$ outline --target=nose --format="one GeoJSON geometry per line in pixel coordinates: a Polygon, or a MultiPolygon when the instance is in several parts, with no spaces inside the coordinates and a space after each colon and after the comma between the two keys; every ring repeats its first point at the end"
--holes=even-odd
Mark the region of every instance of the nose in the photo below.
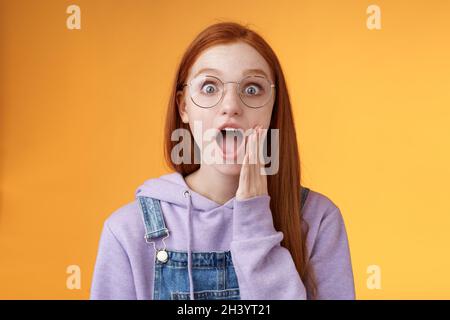
{"type": "Polygon", "coordinates": [[[238,84],[233,83],[229,83],[225,85],[223,94],[221,102],[219,103],[220,109],[221,114],[238,115],[242,113],[243,109],[242,101],[238,95],[236,85],[238,84]]]}

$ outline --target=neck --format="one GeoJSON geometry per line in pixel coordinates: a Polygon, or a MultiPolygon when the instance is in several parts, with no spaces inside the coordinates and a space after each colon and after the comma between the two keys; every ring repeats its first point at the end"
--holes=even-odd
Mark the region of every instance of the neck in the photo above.
{"type": "Polygon", "coordinates": [[[198,170],[185,177],[186,184],[194,191],[219,204],[224,204],[236,195],[239,183],[239,176],[229,175],[222,174],[211,166],[202,165],[198,170]]]}

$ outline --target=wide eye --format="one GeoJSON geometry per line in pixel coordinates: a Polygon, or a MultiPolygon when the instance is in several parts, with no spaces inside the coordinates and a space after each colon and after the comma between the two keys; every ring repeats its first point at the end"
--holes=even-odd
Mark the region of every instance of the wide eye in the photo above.
{"type": "Polygon", "coordinates": [[[216,93],[217,89],[217,88],[216,84],[210,81],[206,81],[202,84],[201,91],[204,93],[209,95],[212,94],[216,93]]]}
{"type": "Polygon", "coordinates": [[[246,85],[246,87],[244,89],[244,94],[249,95],[249,96],[256,95],[260,94],[261,90],[261,87],[257,84],[248,84],[250,85],[246,85]]]}

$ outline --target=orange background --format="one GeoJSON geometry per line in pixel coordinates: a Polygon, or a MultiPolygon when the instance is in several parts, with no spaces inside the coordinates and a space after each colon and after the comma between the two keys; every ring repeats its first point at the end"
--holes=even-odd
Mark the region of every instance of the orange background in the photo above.
{"type": "Polygon", "coordinates": [[[286,75],[294,109],[305,184],[331,198],[340,208],[345,220],[350,243],[358,299],[450,298],[450,235],[449,170],[450,156],[450,1],[443,1],[234,1],[12,1],[0,0],[0,139],[1,143],[0,280],[0,299],[88,299],[102,223],[113,211],[134,199],[134,191],[145,180],[168,172],[163,160],[162,145],[164,114],[176,66],[184,50],[197,33],[212,23],[230,20],[247,24],[264,36],[278,54],[286,75]],[[82,284],[80,291],[66,289],[66,267],[80,265],[82,284]],[[381,7],[382,30],[368,30],[366,9],[372,3],[381,7]],[[382,273],[381,290],[369,290],[366,285],[367,266],[379,265],[382,273]],[[81,30],[68,30],[66,7],[75,3],[81,7],[81,30]]]}

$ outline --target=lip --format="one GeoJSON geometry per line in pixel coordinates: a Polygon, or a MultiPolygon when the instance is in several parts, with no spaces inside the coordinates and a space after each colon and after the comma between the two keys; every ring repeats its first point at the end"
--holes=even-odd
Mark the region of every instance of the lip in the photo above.
{"type": "Polygon", "coordinates": [[[242,129],[243,131],[243,127],[235,123],[231,122],[226,122],[228,123],[225,123],[218,127],[217,130],[219,130],[219,131],[225,128],[229,128],[242,129]]]}

